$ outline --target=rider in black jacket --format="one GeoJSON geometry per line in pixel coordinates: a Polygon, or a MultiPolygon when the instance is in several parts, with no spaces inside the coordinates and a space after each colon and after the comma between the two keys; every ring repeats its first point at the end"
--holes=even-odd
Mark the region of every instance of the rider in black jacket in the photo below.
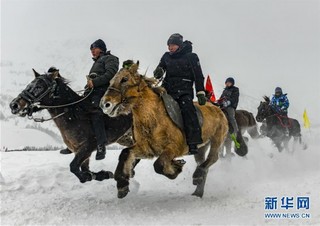
{"type": "Polygon", "coordinates": [[[239,131],[237,123],[235,117],[235,112],[238,105],[239,97],[239,88],[235,86],[234,87],[235,82],[233,78],[229,77],[230,78],[227,78],[225,82],[225,86],[226,86],[218,102],[220,105],[228,120],[230,126],[229,127],[229,133],[231,134],[231,138],[236,142],[237,135],[239,131]]]}
{"type": "Polygon", "coordinates": [[[194,53],[192,53],[192,43],[188,41],[183,41],[183,37],[177,33],[170,36],[167,42],[169,52],[166,52],[162,57],[159,64],[154,72],[155,78],[160,79],[166,72],[166,75],[163,81],[163,86],[166,90],[168,94],[172,96],[178,103],[180,107],[183,119],[187,142],[189,146],[189,154],[197,154],[197,145],[202,143],[201,132],[201,128],[197,117],[196,110],[193,104],[193,96],[194,98],[193,88],[194,82],[196,90],[199,104],[203,106],[206,102],[204,87],[204,80],[198,56],[194,53]]]}
{"type": "MultiPolygon", "coordinates": [[[[86,96],[92,88],[92,92],[89,97],[91,102],[96,109],[97,110],[91,113],[91,119],[94,132],[96,137],[97,143],[97,149],[96,160],[100,160],[105,158],[106,150],[105,146],[106,140],[106,135],[104,121],[103,113],[99,106],[100,100],[106,91],[109,85],[110,80],[112,79],[117,72],[119,67],[119,62],[118,58],[110,53],[107,49],[105,44],[103,40],[99,39],[90,45],[91,55],[92,53],[94,63],[87,77],[87,83],[86,88],[88,88],[85,93],[86,96]]],[[[68,154],[72,152],[67,148],[60,151],[63,154],[68,154]]]]}

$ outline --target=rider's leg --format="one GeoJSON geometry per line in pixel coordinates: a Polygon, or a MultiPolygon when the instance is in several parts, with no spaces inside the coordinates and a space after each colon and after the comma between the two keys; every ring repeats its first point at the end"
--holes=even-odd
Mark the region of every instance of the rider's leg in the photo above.
{"type": "Polygon", "coordinates": [[[177,101],[180,107],[182,116],[184,123],[184,128],[186,136],[187,143],[189,146],[189,154],[197,154],[197,145],[202,143],[201,130],[195,107],[193,104],[193,101],[191,95],[183,95],[178,98],[177,101]]]}

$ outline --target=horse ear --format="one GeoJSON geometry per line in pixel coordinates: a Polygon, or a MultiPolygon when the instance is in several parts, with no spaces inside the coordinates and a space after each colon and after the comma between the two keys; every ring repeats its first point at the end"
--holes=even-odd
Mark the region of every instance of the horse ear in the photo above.
{"type": "Polygon", "coordinates": [[[39,73],[35,71],[36,70],[32,68],[33,71],[36,78],[37,77],[41,75],[39,73]]]}
{"type": "Polygon", "coordinates": [[[139,61],[139,59],[136,64],[137,64],[138,67],[140,62],[139,61]]]}
{"type": "Polygon", "coordinates": [[[139,62],[136,63],[138,64],[133,64],[129,69],[129,70],[131,74],[136,74],[138,70],[139,64],[139,62]]]}

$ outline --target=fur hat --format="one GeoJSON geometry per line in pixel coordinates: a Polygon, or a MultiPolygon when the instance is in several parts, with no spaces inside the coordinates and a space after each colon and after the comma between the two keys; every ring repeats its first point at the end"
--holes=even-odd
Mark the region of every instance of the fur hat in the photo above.
{"type": "Polygon", "coordinates": [[[97,40],[90,45],[90,50],[94,48],[98,48],[102,50],[104,52],[106,52],[107,48],[106,49],[106,45],[104,41],[100,39],[97,40]]]}
{"type": "Polygon", "coordinates": [[[169,37],[169,38],[167,42],[167,45],[174,44],[179,46],[180,48],[183,44],[183,36],[181,34],[177,33],[173,34],[169,37]]]}

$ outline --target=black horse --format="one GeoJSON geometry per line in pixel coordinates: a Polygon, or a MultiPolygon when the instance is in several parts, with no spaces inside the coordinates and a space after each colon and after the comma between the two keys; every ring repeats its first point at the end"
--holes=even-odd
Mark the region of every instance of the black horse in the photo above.
{"type": "MultiPolygon", "coordinates": [[[[96,142],[90,119],[90,112],[95,110],[88,99],[77,94],[68,86],[68,82],[61,76],[58,71],[41,75],[34,70],[35,78],[9,105],[13,114],[17,114],[23,117],[27,115],[31,118],[33,113],[40,110],[47,109],[55,123],[59,129],[65,143],[75,154],[74,160],[70,163],[70,169],[79,179],[83,183],[94,179],[100,181],[114,177],[112,173],[108,171],[101,171],[97,173],[89,171],[89,157],[96,147],[96,142]]],[[[104,115],[105,119],[105,125],[107,137],[107,145],[116,142],[120,143],[126,146],[131,145],[131,140],[126,143],[122,143],[118,140],[132,127],[132,116],[130,115],[113,118],[104,115]]]]}
{"type": "MultiPolygon", "coordinates": [[[[244,139],[240,139],[244,144],[244,141],[248,141],[248,138],[243,136],[243,134],[247,131],[250,136],[252,139],[256,139],[260,137],[260,135],[258,131],[258,127],[255,119],[252,113],[245,110],[236,110],[235,114],[235,118],[239,129],[239,134],[241,134],[243,138],[244,139]]],[[[222,151],[220,154],[220,157],[229,157],[233,156],[233,155],[231,151],[232,141],[229,135],[227,137],[224,144],[226,151],[225,155],[224,156],[222,151]]]]}
{"type": "Polygon", "coordinates": [[[284,149],[289,150],[288,143],[293,136],[294,139],[294,143],[302,145],[303,149],[305,149],[308,147],[302,141],[301,134],[301,130],[299,122],[295,119],[290,118],[281,115],[274,110],[270,105],[270,100],[268,96],[264,96],[264,102],[261,101],[258,108],[258,112],[256,118],[257,122],[263,122],[261,129],[262,134],[264,134],[272,140],[280,153],[284,149]]]}

